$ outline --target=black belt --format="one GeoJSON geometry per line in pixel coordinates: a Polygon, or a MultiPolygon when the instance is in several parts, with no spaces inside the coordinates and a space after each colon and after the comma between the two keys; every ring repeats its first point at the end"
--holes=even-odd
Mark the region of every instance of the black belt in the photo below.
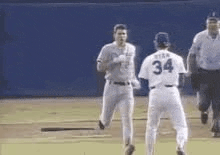
{"type": "Polygon", "coordinates": [[[128,82],[119,82],[113,81],[109,81],[109,84],[122,85],[120,86],[130,85],[132,83],[128,82]]]}
{"type": "MultiPolygon", "coordinates": [[[[174,87],[174,85],[163,85],[166,87],[174,87]]],[[[152,86],[152,87],[149,88],[152,89],[156,88],[156,86],[152,86]]]]}
{"type": "Polygon", "coordinates": [[[209,70],[201,68],[199,68],[198,71],[202,73],[220,73],[220,70],[209,70]]]}

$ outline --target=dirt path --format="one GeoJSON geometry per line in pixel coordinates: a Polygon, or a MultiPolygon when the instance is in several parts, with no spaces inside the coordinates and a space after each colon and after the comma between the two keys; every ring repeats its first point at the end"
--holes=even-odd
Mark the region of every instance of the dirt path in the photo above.
{"type": "MultiPolygon", "coordinates": [[[[41,115],[48,119],[55,119],[53,123],[49,121],[44,123],[42,122],[38,123],[34,121],[31,123],[10,123],[12,124],[2,123],[0,125],[0,141],[8,142],[11,139],[39,139],[48,138],[64,140],[73,140],[79,138],[85,137],[89,137],[94,138],[94,137],[103,136],[112,141],[117,140],[115,141],[121,140],[122,134],[120,121],[113,121],[110,128],[101,133],[97,133],[95,130],[89,129],[88,130],[85,128],[96,128],[97,121],[84,121],[80,122],[74,121],[57,121],[55,120],[61,117],[68,118],[76,118],[75,114],[79,115],[78,111],[80,110],[85,113],[82,115],[92,116],[91,120],[98,119],[99,112],[99,106],[96,102],[100,102],[100,99],[52,99],[48,100],[7,100],[0,104],[0,116],[15,119],[18,114],[22,119],[21,115],[27,115],[23,117],[27,120],[31,117],[34,116],[36,120],[39,118],[33,115],[41,115]],[[55,131],[41,132],[42,128],[47,128],[58,129],[61,131],[55,131]]],[[[193,115],[198,117],[198,118],[192,117],[188,117],[189,134],[189,138],[211,138],[210,125],[211,127],[211,118],[206,125],[201,124],[198,116],[198,110],[194,106],[186,107],[188,114],[193,115]]],[[[159,138],[170,138],[175,139],[175,130],[173,130],[170,121],[171,120],[163,119],[162,118],[161,123],[159,130],[159,138]]],[[[145,134],[146,120],[136,119],[134,122],[134,129],[135,141],[144,141],[145,134]]],[[[138,99],[138,103],[136,107],[137,116],[146,116],[146,111],[145,107],[146,98],[138,99]]],[[[195,102],[195,98],[187,98],[183,101],[192,105],[191,102],[195,102]]]]}

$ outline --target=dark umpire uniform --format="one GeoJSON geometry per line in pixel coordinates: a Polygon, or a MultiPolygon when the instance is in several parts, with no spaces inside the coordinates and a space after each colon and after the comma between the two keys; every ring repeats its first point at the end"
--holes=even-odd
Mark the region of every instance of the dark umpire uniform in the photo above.
{"type": "Polygon", "coordinates": [[[207,29],[203,31],[198,33],[194,38],[192,46],[190,49],[187,59],[187,64],[189,75],[191,75],[191,82],[193,89],[197,91],[197,96],[199,108],[201,112],[201,120],[203,124],[206,124],[208,119],[208,109],[212,104],[213,116],[213,120],[212,131],[216,137],[220,132],[220,121],[219,123],[220,117],[220,37],[218,23],[219,18],[215,17],[208,17],[206,23],[207,29]]]}

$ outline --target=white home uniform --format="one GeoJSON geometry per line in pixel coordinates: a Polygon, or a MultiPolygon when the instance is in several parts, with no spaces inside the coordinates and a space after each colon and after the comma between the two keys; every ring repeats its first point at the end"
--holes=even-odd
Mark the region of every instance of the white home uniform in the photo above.
{"type": "Polygon", "coordinates": [[[136,79],[135,74],[134,66],[135,48],[132,44],[128,43],[127,42],[124,48],[119,48],[116,44],[116,42],[114,42],[104,46],[101,51],[97,59],[97,61],[101,66],[105,72],[105,76],[106,82],[104,87],[102,112],[100,116],[100,120],[105,127],[109,126],[113,116],[116,107],[118,108],[121,115],[122,124],[123,128],[123,140],[125,145],[132,143],[133,133],[133,128],[132,117],[134,104],[133,89],[131,82],[136,79]],[[125,61],[120,63],[112,63],[114,59],[122,55],[125,56],[125,61]]]}
{"type": "MultiPolygon", "coordinates": [[[[148,80],[150,89],[149,97],[148,116],[146,134],[146,141],[147,147],[153,146],[156,141],[156,134],[159,124],[161,116],[164,112],[168,112],[173,123],[173,125],[177,132],[176,140],[179,147],[183,148],[188,136],[188,132],[186,120],[183,108],[181,102],[180,94],[177,87],[179,83],[179,73],[185,73],[186,71],[184,66],[183,59],[179,56],[169,51],[165,50],[159,50],[151,55],[145,58],[141,67],[140,73],[139,73],[138,77],[148,80]]],[[[153,148],[148,148],[148,155],[153,155],[153,148]]]]}

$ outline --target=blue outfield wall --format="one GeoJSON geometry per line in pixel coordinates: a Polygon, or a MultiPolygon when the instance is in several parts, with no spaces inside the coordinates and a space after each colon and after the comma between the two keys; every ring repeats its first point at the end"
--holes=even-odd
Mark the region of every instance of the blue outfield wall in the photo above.
{"type": "MultiPolygon", "coordinates": [[[[96,59],[102,46],[107,43],[112,42],[112,29],[115,24],[120,23],[124,23],[128,25],[129,31],[129,41],[137,46],[137,62],[136,69],[138,74],[141,63],[146,56],[154,52],[153,40],[156,33],[160,31],[164,31],[169,33],[173,51],[184,57],[185,61],[193,38],[196,33],[204,29],[205,20],[208,14],[213,10],[219,12],[220,2],[211,3],[203,2],[169,2],[165,3],[148,3],[96,4],[73,4],[69,3],[49,4],[1,4],[1,8],[5,11],[5,31],[12,36],[13,40],[1,46],[3,58],[3,74],[7,87],[2,87],[3,91],[1,92],[3,96],[96,96],[102,94],[104,80],[103,79],[103,74],[96,72],[96,59]]],[[[192,94],[192,89],[187,78],[185,87],[183,91],[187,94],[192,94]]],[[[139,95],[145,95],[146,91],[142,89],[135,94],[139,95]]]]}

